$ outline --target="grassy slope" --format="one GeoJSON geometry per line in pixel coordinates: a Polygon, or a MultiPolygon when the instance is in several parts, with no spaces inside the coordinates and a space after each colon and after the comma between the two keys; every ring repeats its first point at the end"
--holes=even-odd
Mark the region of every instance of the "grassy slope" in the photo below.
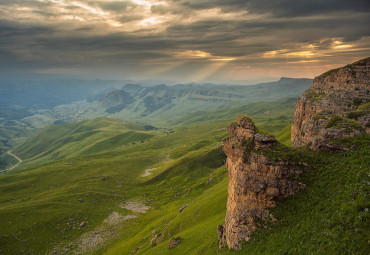
{"type": "MultiPolygon", "coordinates": [[[[357,139],[357,150],[340,153],[308,153],[311,165],[301,179],[308,187],[291,198],[279,202],[276,208],[270,209],[278,221],[261,229],[254,234],[252,240],[240,251],[220,250],[219,254],[367,254],[368,226],[369,228],[368,215],[370,189],[368,185],[370,180],[368,174],[369,160],[370,136],[357,139]]],[[[181,213],[171,213],[165,212],[158,221],[150,225],[129,240],[122,240],[104,254],[128,254],[136,248],[131,242],[136,242],[136,247],[140,247],[137,254],[215,254],[217,250],[217,241],[216,226],[223,223],[225,212],[227,178],[223,177],[220,182],[207,190],[191,202],[190,206],[181,213]],[[154,236],[152,230],[159,230],[166,234],[165,241],[151,249],[149,245],[150,238],[154,236]],[[177,247],[172,250],[168,250],[169,237],[178,237],[183,238],[183,242],[177,247]],[[162,223],[160,219],[167,219],[171,218],[170,224],[162,223]]],[[[225,172],[221,167],[218,173],[225,172]]]]}
{"type": "Polygon", "coordinates": [[[157,134],[157,131],[150,131],[146,130],[146,126],[141,124],[126,122],[117,119],[109,118],[96,118],[96,119],[62,125],[56,125],[47,127],[29,138],[22,144],[14,149],[15,153],[21,157],[25,161],[22,165],[38,164],[43,162],[81,155],[99,153],[116,149],[134,142],[147,140],[157,134]]]}
{"type": "MultiPolygon", "coordinates": [[[[92,154],[116,149],[120,147],[134,142],[146,140],[155,135],[161,132],[146,130],[144,125],[128,122],[121,121],[113,118],[96,118],[96,119],[62,125],[50,126],[44,129],[31,137],[22,144],[14,149],[14,152],[21,157],[25,162],[17,168],[24,168],[28,166],[59,159],[81,155],[92,154]]],[[[253,117],[256,123],[262,126],[268,131],[275,134],[285,126],[290,120],[293,113],[294,99],[286,99],[266,104],[262,102],[223,110],[201,111],[190,114],[171,121],[168,125],[162,124],[167,127],[172,127],[177,128],[184,126],[205,123],[211,123],[223,121],[225,126],[240,113],[246,114],[253,117]]],[[[14,160],[10,157],[4,154],[10,166],[14,160]]]]}
{"type": "MultiPolygon", "coordinates": [[[[14,139],[12,141],[13,145],[16,146],[14,151],[19,154],[22,158],[29,159],[25,161],[23,165],[29,166],[28,162],[33,161],[33,164],[82,154],[99,152],[107,148],[112,149],[120,144],[124,144],[138,140],[138,141],[146,139],[145,135],[141,132],[135,135],[129,134],[120,134],[128,131],[126,130],[137,130],[138,127],[126,127],[128,122],[126,122],[126,126],[115,119],[109,119],[97,118],[101,123],[106,122],[106,127],[90,127],[95,120],[73,123],[67,125],[51,126],[43,130],[43,132],[35,135],[22,144],[24,137],[20,140],[14,139]],[[89,130],[78,129],[78,125],[89,126],[89,130]],[[113,137],[110,141],[106,141],[109,137],[113,137]],[[117,144],[110,143],[115,140],[117,144]]],[[[263,125],[266,130],[275,134],[284,127],[291,118],[293,113],[295,98],[290,98],[268,103],[262,102],[224,109],[226,106],[217,101],[209,102],[203,100],[201,106],[194,102],[192,102],[191,106],[193,110],[200,109],[210,109],[191,113],[179,104],[179,111],[175,110],[173,105],[168,106],[169,109],[162,109],[155,115],[151,115],[147,118],[135,118],[128,113],[124,111],[115,116],[127,119],[132,119],[166,128],[178,128],[185,125],[190,125],[204,123],[211,123],[216,121],[224,120],[225,124],[232,120],[240,113],[253,117],[256,123],[263,125]],[[171,118],[166,111],[172,111],[171,118]],[[213,110],[217,108],[220,110],[213,110]]],[[[4,153],[0,157],[0,170],[12,165],[14,160],[4,153]]],[[[92,118],[104,113],[97,113],[103,109],[94,108],[93,114],[85,117],[92,118]]],[[[5,146],[3,152],[9,149],[9,146],[5,146]]],[[[10,138],[6,137],[4,143],[10,138]]],[[[1,151],[1,140],[0,142],[0,153],[1,151]]]]}
{"type": "Polygon", "coordinates": [[[370,135],[351,140],[357,145],[355,150],[341,153],[325,153],[313,154],[311,166],[301,179],[308,187],[294,196],[278,203],[277,207],[271,210],[278,220],[264,229],[256,232],[253,238],[238,254],[363,254],[368,254],[368,242],[369,216],[368,209],[370,205],[369,197],[370,193],[369,185],[370,153],[370,135]]]}
{"type": "Polygon", "coordinates": [[[194,186],[194,196],[198,194],[195,190],[202,189],[195,182],[208,177],[213,170],[223,164],[222,160],[215,144],[220,141],[225,134],[224,124],[213,124],[194,127],[182,128],[174,133],[154,137],[148,141],[131,146],[120,148],[114,151],[90,156],[84,156],[62,160],[10,174],[0,177],[0,216],[2,220],[0,224],[0,244],[2,251],[14,254],[23,254],[17,247],[24,247],[23,251],[35,251],[35,253],[42,253],[53,248],[62,240],[66,244],[79,237],[85,230],[91,230],[100,225],[107,216],[114,211],[124,214],[129,214],[127,210],[119,208],[119,204],[132,198],[138,198],[156,208],[123,228],[122,236],[131,234],[136,230],[131,228],[143,224],[143,226],[162,214],[161,206],[165,208],[169,202],[181,203],[173,198],[177,193],[186,191],[189,185],[194,186]],[[192,175],[188,182],[184,182],[178,174],[172,177],[173,181],[167,181],[165,185],[144,185],[139,175],[147,168],[160,166],[159,175],[166,176],[170,172],[194,170],[202,171],[192,175]],[[78,229],[78,224],[84,220],[88,222],[87,228],[78,229]],[[215,151],[210,157],[215,157],[216,161],[202,156],[210,151],[215,151]],[[73,219],[75,223],[73,228],[68,225],[68,219],[73,219]],[[161,199],[156,200],[159,193],[161,199]],[[81,204],[80,197],[85,200],[81,204]],[[210,161],[217,164],[206,163],[210,161]],[[172,186],[170,190],[167,185],[172,186]]]}
{"type": "MultiPolygon", "coordinates": [[[[7,157],[4,152],[21,144],[27,138],[42,128],[53,123],[61,123],[106,116],[112,116],[123,120],[144,123],[166,128],[170,125],[167,120],[171,120],[200,109],[206,110],[227,109],[233,106],[264,101],[269,102],[286,98],[295,98],[299,96],[310,86],[312,81],[308,79],[288,79],[284,78],[280,81],[252,86],[186,85],[168,86],[164,90],[163,86],[147,88],[143,88],[136,101],[118,113],[108,113],[103,105],[97,101],[89,102],[77,101],[71,104],[63,104],[51,109],[41,102],[36,103],[42,108],[29,109],[25,106],[13,106],[19,103],[0,109],[0,170],[9,167],[11,158],[7,157]],[[169,104],[161,105],[161,101],[166,101],[169,104]],[[154,100],[147,101],[148,96],[154,100]],[[167,100],[172,99],[170,104],[167,100]]],[[[39,92],[31,91],[37,94],[35,98],[27,98],[30,94],[11,93],[11,97],[18,95],[17,99],[22,98],[20,105],[24,105],[24,100],[33,100],[45,92],[41,87],[34,88],[39,92]]],[[[51,98],[43,98],[48,102],[51,98]]],[[[115,101],[110,97],[107,101],[115,101]]],[[[50,105],[55,105],[55,99],[50,105]]],[[[108,88],[105,92],[112,91],[108,88]]],[[[115,102],[119,105],[123,102],[115,102]]],[[[277,131],[279,127],[273,127],[277,131]]],[[[64,96],[66,91],[62,91],[64,96]]],[[[62,157],[53,157],[57,159],[62,157]]]]}
{"type": "Polygon", "coordinates": [[[177,126],[205,123],[211,123],[215,121],[224,120],[228,122],[233,120],[240,114],[244,114],[252,117],[257,124],[264,127],[264,129],[272,133],[276,134],[290,122],[294,112],[295,98],[291,98],[268,103],[260,102],[226,109],[205,111],[199,111],[188,114],[173,120],[169,122],[170,125],[177,126]]]}
{"type": "MultiPolygon", "coordinates": [[[[98,249],[95,253],[118,254],[127,254],[139,247],[138,254],[215,254],[217,250],[216,226],[223,223],[226,210],[227,184],[226,170],[223,164],[223,157],[218,148],[221,139],[225,134],[225,121],[180,128],[173,133],[154,137],[148,141],[131,146],[119,148],[115,151],[57,161],[52,163],[0,177],[0,246],[4,253],[19,254],[26,252],[43,253],[50,250],[61,242],[64,247],[74,247],[74,241],[84,232],[96,229],[111,212],[115,211],[124,215],[132,213],[120,208],[119,204],[126,200],[139,199],[153,208],[136,219],[125,222],[116,230],[117,238],[113,238],[98,249]],[[169,239],[180,235],[184,239],[181,245],[172,250],[168,250],[169,239]],[[149,247],[150,239],[157,233],[164,233],[164,241],[153,248],[149,247]],[[150,176],[142,179],[140,175],[146,168],[160,167],[150,176]],[[78,224],[85,220],[88,226],[79,230],[78,224]],[[181,214],[178,210],[183,204],[190,204],[181,214]],[[205,184],[210,177],[214,178],[212,184],[205,184]],[[69,218],[78,223],[70,224],[69,218]],[[81,197],[85,202],[78,202],[81,197]]],[[[274,254],[295,253],[302,254],[355,253],[362,254],[367,245],[365,235],[368,228],[367,209],[370,205],[368,201],[369,137],[359,140],[355,151],[339,153],[313,154],[311,166],[302,179],[307,188],[293,197],[279,203],[273,212],[278,221],[274,225],[256,232],[254,239],[240,252],[224,250],[220,253],[263,254],[270,253],[274,254]]],[[[281,134],[282,140],[286,139],[288,127],[281,134]]]]}
{"type": "Polygon", "coordinates": [[[276,139],[280,141],[282,143],[288,146],[291,146],[291,124],[290,124],[286,126],[281,130],[280,130],[276,136],[276,139]]]}

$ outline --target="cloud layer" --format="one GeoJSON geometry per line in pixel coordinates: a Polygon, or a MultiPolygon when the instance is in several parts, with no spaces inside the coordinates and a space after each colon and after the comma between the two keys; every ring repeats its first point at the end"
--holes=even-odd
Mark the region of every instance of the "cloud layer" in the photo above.
{"type": "Polygon", "coordinates": [[[278,1],[260,0],[126,0],[88,0],[84,1],[64,0],[0,0],[0,68],[3,73],[20,73],[25,72],[48,73],[68,73],[119,78],[142,79],[165,79],[188,82],[196,81],[240,82],[247,80],[284,76],[299,77],[312,77],[328,69],[336,67],[370,55],[370,3],[366,0],[328,0],[324,1],[314,0],[303,1],[285,0],[278,1]]]}

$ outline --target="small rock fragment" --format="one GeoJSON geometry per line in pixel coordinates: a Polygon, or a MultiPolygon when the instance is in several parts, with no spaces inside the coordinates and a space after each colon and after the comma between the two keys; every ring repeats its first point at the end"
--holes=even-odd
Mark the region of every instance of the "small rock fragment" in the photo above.
{"type": "Polygon", "coordinates": [[[189,204],[187,204],[183,205],[181,208],[180,206],[179,213],[181,213],[187,206],[188,208],[189,204]]]}
{"type": "Polygon", "coordinates": [[[169,247],[167,248],[171,249],[176,247],[181,243],[182,239],[181,237],[177,237],[175,238],[171,238],[170,242],[169,243],[169,247]]]}

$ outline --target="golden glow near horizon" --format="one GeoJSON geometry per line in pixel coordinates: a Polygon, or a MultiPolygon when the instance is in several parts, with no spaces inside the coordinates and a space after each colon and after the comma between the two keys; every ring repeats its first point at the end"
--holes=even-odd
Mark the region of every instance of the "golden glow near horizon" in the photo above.
{"type": "Polygon", "coordinates": [[[214,61],[232,61],[236,59],[237,58],[227,57],[215,56],[208,52],[197,50],[186,50],[186,51],[175,53],[175,55],[177,58],[188,59],[204,59],[214,61]]]}
{"type": "Polygon", "coordinates": [[[333,44],[332,48],[335,49],[346,49],[354,47],[354,45],[347,44],[343,44],[342,41],[334,41],[333,44]]]}
{"type": "Polygon", "coordinates": [[[328,57],[332,56],[336,53],[349,49],[356,46],[353,44],[343,44],[343,42],[334,38],[330,38],[332,39],[322,40],[317,45],[312,44],[304,45],[300,47],[305,50],[299,51],[294,51],[287,49],[276,50],[264,52],[262,55],[263,58],[273,58],[290,57],[294,57],[299,58],[295,61],[288,61],[288,63],[309,63],[320,62],[320,59],[312,59],[315,58],[328,57]],[[326,46],[328,41],[331,41],[328,46],[326,46]]]}
{"type": "Polygon", "coordinates": [[[232,61],[237,59],[235,58],[214,58],[210,60],[214,61],[232,61]]]}
{"type": "Polygon", "coordinates": [[[311,51],[302,51],[298,52],[289,52],[282,55],[288,56],[292,56],[305,57],[311,57],[315,54],[311,51]]]}

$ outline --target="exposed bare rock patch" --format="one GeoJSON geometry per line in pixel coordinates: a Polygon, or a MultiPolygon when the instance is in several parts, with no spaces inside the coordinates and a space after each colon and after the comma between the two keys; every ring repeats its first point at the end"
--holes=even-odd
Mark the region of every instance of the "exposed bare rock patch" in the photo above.
{"type": "Polygon", "coordinates": [[[87,232],[82,235],[77,241],[77,246],[75,250],[75,254],[85,254],[96,249],[110,239],[117,237],[116,231],[121,224],[125,221],[133,219],[137,217],[136,215],[122,215],[117,212],[113,212],[103,221],[104,225],[92,231],[87,232]]]}
{"type": "Polygon", "coordinates": [[[145,212],[151,208],[148,206],[147,206],[140,201],[136,200],[138,201],[132,201],[124,202],[124,203],[120,205],[120,208],[129,210],[133,212],[140,213],[147,213],[145,212]]]}
{"type": "MultiPolygon", "coordinates": [[[[53,249],[53,251],[49,254],[55,255],[78,254],[86,254],[94,251],[99,248],[110,239],[113,239],[118,237],[116,232],[123,222],[129,220],[133,219],[137,217],[136,215],[122,215],[117,212],[112,212],[107,218],[103,220],[102,225],[91,231],[86,232],[83,234],[76,240],[67,244],[59,245],[53,249]]],[[[80,227],[84,227],[88,224],[85,221],[80,224],[80,227]]]]}
{"type": "Polygon", "coordinates": [[[111,225],[117,225],[123,222],[124,221],[136,218],[138,216],[134,215],[122,215],[117,212],[113,212],[103,221],[111,225]]]}
{"type": "Polygon", "coordinates": [[[176,238],[171,238],[169,244],[168,249],[172,249],[176,247],[181,243],[182,239],[181,237],[174,237],[176,238]]]}
{"type": "Polygon", "coordinates": [[[142,175],[142,177],[146,177],[150,175],[151,175],[154,170],[158,169],[158,167],[154,168],[146,169],[142,175]]]}

